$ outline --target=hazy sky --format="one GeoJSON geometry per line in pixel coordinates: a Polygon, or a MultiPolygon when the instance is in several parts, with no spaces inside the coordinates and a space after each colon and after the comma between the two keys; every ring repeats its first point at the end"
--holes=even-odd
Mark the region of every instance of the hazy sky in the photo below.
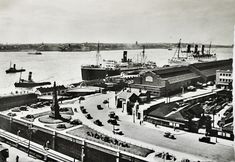
{"type": "Polygon", "coordinates": [[[235,0],[0,0],[0,43],[25,43],[48,42],[125,42],[132,43],[136,41],[141,42],[175,42],[182,38],[183,42],[203,42],[207,43],[211,41],[217,44],[233,44],[233,31],[235,20],[235,0]]]}

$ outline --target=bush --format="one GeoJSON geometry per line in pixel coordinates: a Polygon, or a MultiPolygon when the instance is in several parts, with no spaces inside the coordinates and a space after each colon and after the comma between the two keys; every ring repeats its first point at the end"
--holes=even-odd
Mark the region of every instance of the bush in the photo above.
{"type": "Polygon", "coordinates": [[[16,113],[9,113],[6,115],[14,117],[15,115],[16,117],[16,113]]]}

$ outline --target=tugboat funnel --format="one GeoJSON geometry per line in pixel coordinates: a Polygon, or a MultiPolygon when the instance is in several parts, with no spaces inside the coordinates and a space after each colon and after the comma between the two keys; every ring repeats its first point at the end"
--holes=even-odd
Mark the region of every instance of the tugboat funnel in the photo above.
{"type": "Polygon", "coordinates": [[[127,51],[123,51],[123,57],[122,62],[127,62],[127,51]]]}
{"type": "Polygon", "coordinates": [[[28,81],[32,81],[32,72],[29,72],[28,79],[28,81]]]}

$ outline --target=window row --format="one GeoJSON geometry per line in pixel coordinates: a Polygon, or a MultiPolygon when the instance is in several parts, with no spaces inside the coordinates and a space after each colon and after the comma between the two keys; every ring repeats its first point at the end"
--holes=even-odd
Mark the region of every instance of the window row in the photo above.
{"type": "Polygon", "coordinates": [[[232,82],[232,79],[220,79],[220,82],[232,82]]]}
{"type": "Polygon", "coordinates": [[[220,73],[220,76],[231,76],[231,73],[220,73]]]}

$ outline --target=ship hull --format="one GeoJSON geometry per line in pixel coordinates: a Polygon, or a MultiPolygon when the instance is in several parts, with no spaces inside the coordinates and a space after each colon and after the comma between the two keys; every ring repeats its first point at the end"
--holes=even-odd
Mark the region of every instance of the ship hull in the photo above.
{"type": "Polygon", "coordinates": [[[39,83],[34,82],[30,83],[16,83],[14,84],[16,88],[17,87],[30,88],[40,86],[49,85],[52,83],[48,82],[41,82],[39,83]]]}
{"type": "Polygon", "coordinates": [[[26,70],[24,69],[21,69],[17,70],[6,70],[7,75],[9,73],[11,73],[24,72],[26,70]]]}
{"type": "Polygon", "coordinates": [[[81,71],[82,75],[82,79],[85,80],[90,80],[103,79],[108,76],[111,76],[120,75],[121,71],[120,69],[110,69],[94,68],[82,68],[81,71]]]}
{"type": "Polygon", "coordinates": [[[138,67],[121,68],[111,69],[113,68],[98,68],[86,67],[82,67],[81,69],[82,75],[82,79],[85,80],[90,80],[105,79],[107,77],[119,75],[123,72],[127,73],[131,73],[134,74],[140,72],[142,70],[147,69],[147,67],[142,67],[136,66],[138,67]]]}
{"type": "Polygon", "coordinates": [[[31,104],[37,102],[37,95],[33,93],[29,93],[27,94],[19,94],[4,96],[0,96],[0,111],[4,111],[14,107],[16,107],[24,105],[31,104]]]}
{"type": "Polygon", "coordinates": [[[209,57],[205,58],[201,57],[197,57],[199,58],[189,59],[185,58],[187,59],[177,59],[179,58],[173,59],[169,59],[168,62],[170,65],[187,65],[197,63],[208,62],[215,61],[218,59],[215,57],[209,57]]]}

